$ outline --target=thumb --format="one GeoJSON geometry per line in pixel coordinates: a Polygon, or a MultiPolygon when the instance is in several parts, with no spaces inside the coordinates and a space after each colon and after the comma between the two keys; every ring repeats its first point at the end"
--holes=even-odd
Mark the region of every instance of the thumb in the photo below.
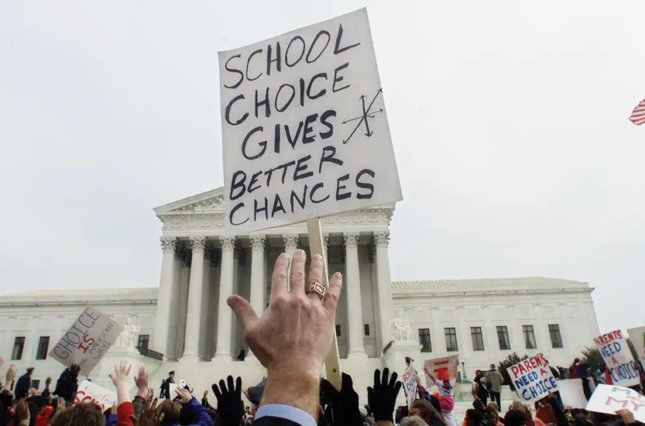
{"type": "Polygon", "coordinates": [[[241,326],[243,333],[250,329],[255,325],[258,320],[258,317],[253,308],[245,299],[237,295],[233,295],[228,297],[227,302],[236,315],[237,319],[241,326]]]}

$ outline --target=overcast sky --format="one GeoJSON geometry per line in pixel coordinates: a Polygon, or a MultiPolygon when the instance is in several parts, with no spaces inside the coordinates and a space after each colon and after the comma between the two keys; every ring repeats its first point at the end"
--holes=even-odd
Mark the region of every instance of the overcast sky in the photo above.
{"type": "Polygon", "coordinates": [[[541,276],[585,281],[597,289],[593,294],[601,331],[645,324],[645,126],[636,127],[627,120],[632,109],[645,95],[645,50],[642,33],[645,3],[641,1],[396,1],[140,1],[0,1],[0,293],[43,288],[157,286],[160,272],[160,223],[151,208],[222,185],[217,52],[241,46],[367,6],[404,195],[394,214],[390,251],[393,280],[541,276]]]}

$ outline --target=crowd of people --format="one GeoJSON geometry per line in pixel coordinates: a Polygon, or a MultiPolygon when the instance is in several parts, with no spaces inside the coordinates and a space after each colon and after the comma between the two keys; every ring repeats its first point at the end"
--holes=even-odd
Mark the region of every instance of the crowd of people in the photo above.
{"type": "Polygon", "coordinates": [[[615,416],[568,409],[553,395],[540,401],[533,412],[529,406],[515,400],[502,415],[500,396],[502,380],[493,364],[487,373],[479,371],[475,380],[481,388],[476,390],[472,409],[467,410],[463,419],[456,419],[452,383],[443,373],[433,379],[440,389],[433,395],[418,382],[416,392],[418,398],[409,405],[395,407],[402,386],[395,371],[375,370],[371,387],[367,387],[368,403],[361,406],[351,376],[343,374],[339,389],[320,376],[320,371],[333,340],[335,314],[342,286],[342,276],[338,273],[332,274],[328,286],[321,286],[324,268],[322,258],[316,254],[311,259],[308,277],[305,273],[306,254],[298,249],[291,259],[286,253],[278,257],[272,276],[272,287],[269,306],[260,317],[246,300],[233,294],[227,301],[237,316],[246,342],[267,371],[267,377],[259,385],[244,388],[241,378],[229,376],[211,386],[217,403],[210,405],[206,391],[199,402],[188,386],[173,386],[174,372],[164,381],[157,398],[150,386],[148,371],[142,367],[135,372],[127,362],[116,365],[110,377],[116,391],[117,403],[103,412],[99,405],[92,403],[73,404],[78,385],[79,366],[73,365],[63,371],[52,393],[49,388],[52,380],[48,379],[44,390],[39,394],[30,389],[31,370],[16,380],[16,368],[10,365],[0,389],[0,425],[53,425],[88,426],[111,425],[125,426],[190,425],[210,426],[269,425],[322,425],[375,426],[404,425],[456,426],[460,421],[463,426],[619,426],[637,423],[629,410],[620,410],[615,416]],[[128,392],[134,382],[137,391],[133,399],[128,392]],[[243,394],[252,406],[244,406],[243,394]]]}

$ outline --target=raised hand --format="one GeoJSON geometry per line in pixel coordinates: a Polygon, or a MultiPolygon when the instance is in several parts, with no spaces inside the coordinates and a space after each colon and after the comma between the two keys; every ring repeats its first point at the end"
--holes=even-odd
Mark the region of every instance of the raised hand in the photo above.
{"type": "Polygon", "coordinates": [[[381,377],[379,368],[374,371],[374,387],[368,387],[368,403],[371,410],[374,414],[375,421],[386,421],[393,422],[393,413],[398,393],[401,387],[401,382],[397,380],[397,373],[393,372],[388,382],[389,369],[385,367],[381,377]]]}
{"type": "Polygon", "coordinates": [[[321,382],[321,387],[331,405],[333,419],[333,423],[337,425],[360,426],[364,425],[359,409],[359,399],[358,395],[353,388],[353,382],[351,376],[343,372],[342,377],[342,386],[340,391],[337,391],[333,385],[328,381],[324,379],[321,382]]]}
{"type": "Polygon", "coordinates": [[[243,418],[244,412],[244,406],[241,397],[241,392],[242,386],[241,381],[241,377],[237,377],[234,385],[233,377],[229,375],[227,378],[228,387],[224,380],[219,380],[219,386],[213,383],[212,388],[217,400],[216,417],[216,424],[226,426],[238,426],[243,418]]]}
{"type": "Polygon", "coordinates": [[[180,386],[178,386],[176,391],[180,399],[181,404],[183,405],[187,404],[192,400],[192,396],[190,392],[180,386]]]}
{"type": "Polygon", "coordinates": [[[263,404],[287,404],[302,409],[315,418],[317,414],[318,399],[319,371],[330,349],[334,333],[335,315],[342,285],[342,276],[338,272],[331,277],[329,289],[321,300],[315,292],[305,293],[305,286],[323,282],[323,258],[319,255],[314,255],[311,260],[308,280],[305,274],[306,253],[302,250],[295,250],[291,264],[291,273],[288,279],[289,257],[285,252],[277,258],[272,277],[272,287],[269,306],[259,319],[249,302],[239,296],[230,296],[227,302],[235,313],[243,331],[245,340],[258,359],[268,369],[268,378],[263,397],[263,404]]]}
{"type": "Polygon", "coordinates": [[[117,397],[118,405],[129,400],[128,391],[128,383],[131,383],[131,365],[127,362],[121,362],[119,366],[115,366],[114,370],[114,374],[109,374],[109,376],[116,388],[117,392],[117,397]]]}
{"type": "Polygon", "coordinates": [[[637,423],[632,412],[628,409],[618,409],[620,410],[616,410],[616,414],[620,416],[622,419],[625,425],[629,425],[637,423]]]}
{"type": "Polygon", "coordinates": [[[13,364],[11,364],[8,369],[6,373],[5,378],[6,386],[10,386],[10,383],[15,379],[16,371],[16,366],[13,364]]]}
{"type": "Polygon", "coordinates": [[[30,419],[30,414],[26,400],[22,397],[18,402],[15,412],[16,416],[19,420],[21,425],[23,424],[27,424],[28,426],[30,419]]]}
{"type": "Polygon", "coordinates": [[[138,371],[138,375],[134,379],[136,385],[138,389],[137,395],[145,399],[148,393],[149,381],[149,374],[146,368],[140,367],[138,371]]]}

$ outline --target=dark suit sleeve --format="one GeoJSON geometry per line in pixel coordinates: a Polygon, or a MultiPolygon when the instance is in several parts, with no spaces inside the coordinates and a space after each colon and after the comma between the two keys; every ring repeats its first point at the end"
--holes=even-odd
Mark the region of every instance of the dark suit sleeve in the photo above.
{"type": "Polygon", "coordinates": [[[265,416],[261,418],[254,421],[253,424],[255,426],[279,426],[283,425],[285,426],[289,426],[293,425],[297,426],[300,424],[283,418],[265,416]]]}

